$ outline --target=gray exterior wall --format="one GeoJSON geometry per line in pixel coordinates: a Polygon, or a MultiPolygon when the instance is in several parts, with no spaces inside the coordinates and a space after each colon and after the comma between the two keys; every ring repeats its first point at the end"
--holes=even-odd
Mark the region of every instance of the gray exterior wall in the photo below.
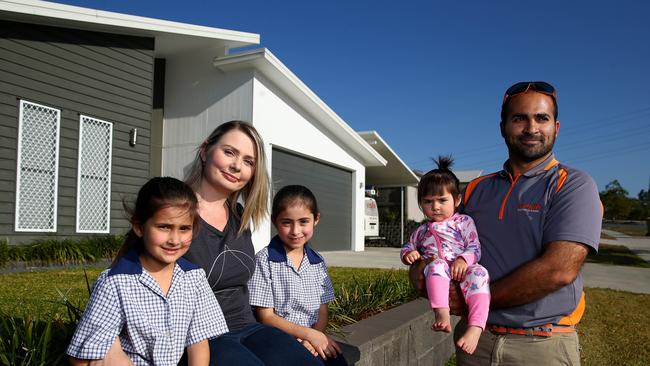
{"type": "MultiPolygon", "coordinates": [[[[277,149],[272,149],[272,181],[274,194],[284,186],[297,184],[305,186],[311,190],[316,198],[321,215],[321,219],[310,243],[318,251],[347,250],[351,249],[352,231],[352,176],[351,172],[277,149]]],[[[272,228],[271,235],[277,234],[276,229],[272,228]]]]}
{"type": "Polygon", "coordinates": [[[0,238],[7,238],[11,244],[28,242],[36,238],[79,236],[75,232],[78,138],[79,134],[79,113],[113,123],[113,132],[111,192],[111,234],[123,234],[128,227],[122,207],[122,198],[134,198],[138,188],[149,178],[150,142],[154,57],[154,39],[51,27],[0,20],[0,238]],[[16,170],[19,103],[20,99],[61,109],[61,119],[59,163],[57,229],[56,233],[18,233],[14,232],[16,183],[16,170]],[[129,130],[138,128],[138,144],[134,147],[129,146],[129,130]]]}

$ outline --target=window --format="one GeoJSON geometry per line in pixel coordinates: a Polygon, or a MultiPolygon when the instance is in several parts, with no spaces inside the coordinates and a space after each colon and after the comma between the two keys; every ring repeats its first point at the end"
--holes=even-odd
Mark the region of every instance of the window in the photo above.
{"type": "Polygon", "coordinates": [[[110,228],[111,169],[112,143],[112,123],[81,115],[80,120],[79,136],[77,194],[77,216],[76,231],[84,233],[108,233],[110,228]]]}
{"type": "Polygon", "coordinates": [[[56,232],[59,140],[60,136],[60,110],[21,100],[19,110],[16,192],[16,204],[15,231],[34,232],[56,232]]]}

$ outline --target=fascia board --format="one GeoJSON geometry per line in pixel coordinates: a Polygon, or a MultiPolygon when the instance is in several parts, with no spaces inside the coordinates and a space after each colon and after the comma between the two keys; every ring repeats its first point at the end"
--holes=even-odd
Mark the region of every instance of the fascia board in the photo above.
{"type": "Polygon", "coordinates": [[[214,67],[223,71],[234,70],[251,67],[257,70],[274,83],[285,93],[291,97],[303,108],[321,122],[323,127],[338,138],[349,147],[362,159],[361,163],[366,167],[375,166],[385,166],[388,162],[363,139],[340,117],[279,60],[267,49],[263,48],[217,58],[213,62],[214,67]]]}
{"type": "Polygon", "coordinates": [[[104,11],[68,5],[32,0],[0,0],[0,11],[28,16],[49,18],[72,23],[85,23],[91,27],[98,26],[97,30],[106,30],[106,27],[116,30],[122,29],[124,33],[135,35],[146,35],[151,36],[167,34],[207,38],[230,42],[230,47],[237,47],[258,44],[260,39],[258,34],[201,26],[164,20],[104,11]]]}
{"type": "Polygon", "coordinates": [[[375,140],[382,148],[386,150],[391,154],[390,158],[395,159],[400,165],[404,171],[409,177],[413,178],[412,184],[417,184],[420,180],[418,176],[408,166],[392,148],[386,142],[377,132],[373,130],[374,131],[359,131],[358,133],[367,143],[370,140],[375,140]]]}

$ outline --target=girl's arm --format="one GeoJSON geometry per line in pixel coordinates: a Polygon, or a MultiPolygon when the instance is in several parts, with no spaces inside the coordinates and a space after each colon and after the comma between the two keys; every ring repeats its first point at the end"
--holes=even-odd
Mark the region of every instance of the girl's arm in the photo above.
{"type": "MultiPolygon", "coordinates": [[[[318,320],[312,327],[317,330],[325,334],[326,329],[328,324],[328,306],[326,303],[320,305],[319,310],[319,316],[318,320]]],[[[326,354],[333,356],[338,353],[338,354],[342,353],[340,347],[336,341],[332,339],[329,335],[325,335],[328,339],[328,347],[325,351],[326,354]]]]}
{"type": "Polygon", "coordinates": [[[255,309],[257,317],[261,323],[275,327],[296,338],[308,341],[322,358],[326,358],[325,349],[326,351],[329,342],[328,337],[322,332],[318,330],[298,325],[291,322],[275,314],[274,309],[270,308],[256,307],[255,309]]]}
{"type": "Polygon", "coordinates": [[[321,332],[325,333],[325,331],[327,327],[329,314],[328,313],[328,305],[326,304],[321,304],[319,308],[319,310],[318,321],[311,327],[321,332]]]}
{"type": "Polygon", "coordinates": [[[90,298],[68,347],[66,352],[70,357],[70,362],[74,365],[120,365],[131,364],[129,358],[122,350],[118,335],[124,324],[123,315],[115,282],[110,280],[107,270],[102,273],[93,287],[90,298]]]}
{"type": "Polygon", "coordinates": [[[210,352],[208,340],[204,340],[197,343],[191,345],[187,347],[188,362],[188,366],[205,366],[209,365],[210,357],[210,352]]]}
{"type": "Polygon", "coordinates": [[[400,251],[400,258],[405,265],[412,264],[408,263],[405,257],[410,253],[414,251],[419,254],[418,249],[421,245],[421,238],[427,229],[427,225],[423,224],[418,227],[410,236],[408,242],[404,243],[400,251]]]}
{"type": "Polygon", "coordinates": [[[127,366],[133,366],[133,363],[123,350],[118,336],[115,340],[108,351],[106,355],[103,359],[94,360],[90,360],[80,359],[72,357],[71,356],[69,360],[71,365],[76,366],[118,366],[122,365],[127,366]]]}
{"type": "Polygon", "coordinates": [[[69,361],[70,365],[75,366],[89,366],[91,360],[87,360],[79,359],[73,357],[69,357],[69,361]]]}

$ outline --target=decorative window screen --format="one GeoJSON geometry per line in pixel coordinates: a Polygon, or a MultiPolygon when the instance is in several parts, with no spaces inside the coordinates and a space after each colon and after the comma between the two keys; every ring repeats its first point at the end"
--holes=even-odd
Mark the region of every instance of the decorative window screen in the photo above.
{"type": "Polygon", "coordinates": [[[32,232],[55,232],[57,223],[58,156],[59,152],[60,124],[60,110],[21,100],[19,110],[18,146],[17,155],[16,204],[15,231],[32,232]]]}
{"type": "Polygon", "coordinates": [[[110,228],[111,165],[112,145],[112,123],[81,115],[80,123],[77,194],[77,220],[76,231],[88,233],[108,233],[110,228]]]}

